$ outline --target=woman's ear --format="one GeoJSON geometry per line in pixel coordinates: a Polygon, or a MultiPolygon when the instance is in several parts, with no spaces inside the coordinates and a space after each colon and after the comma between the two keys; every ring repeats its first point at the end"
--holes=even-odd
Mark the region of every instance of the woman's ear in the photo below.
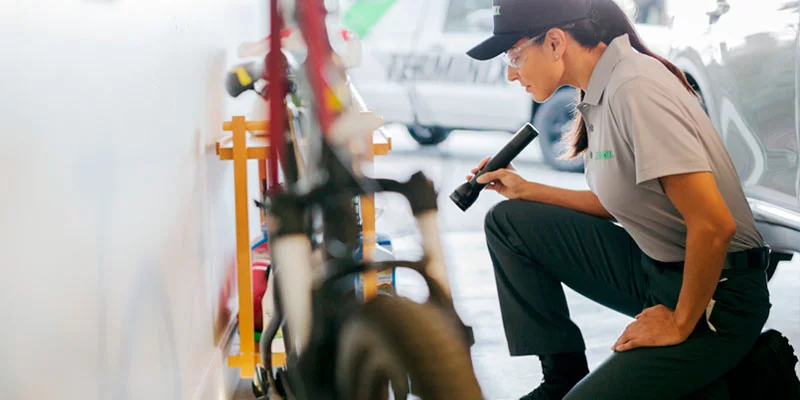
{"type": "Polygon", "coordinates": [[[562,52],[564,47],[566,43],[566,34],[563,30],[556,28],[552,28],[548,33],[549,41],[551,50],[556,58],[562,52]]]}

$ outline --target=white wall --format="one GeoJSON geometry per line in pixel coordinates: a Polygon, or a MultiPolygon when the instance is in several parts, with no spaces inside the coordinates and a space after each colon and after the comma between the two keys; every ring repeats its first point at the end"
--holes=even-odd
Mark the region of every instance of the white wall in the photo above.
{"type": "Polygon", "coordinates": [[[233,49],[242,41],[260,39],[266,31],[266,6],[251,0],[3,0],[0,12],[0,269],[0,399],[222,399],[238,374],[226,367],[218,345],[227,320],[220,295],[234,256],[232,165],[217,160],[212,146],[221,133],[221,121],[249,108],[245,101],[228,101],[221,86],[226,67],[236,62],[233,49]]]}

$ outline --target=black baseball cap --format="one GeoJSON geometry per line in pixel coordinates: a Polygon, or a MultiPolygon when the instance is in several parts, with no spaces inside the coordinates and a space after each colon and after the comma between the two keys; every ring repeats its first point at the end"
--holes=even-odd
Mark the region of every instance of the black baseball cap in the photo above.
{"type": "Polygon", "coordinates": [[[493,0],[493,12],[494,24],[493,35],[467,52],[470,57],[479,60],[489,60],[509,50],[516,42],[525,37],[532,38],[544,33],[550,29],[588,18],[592,0],[493,0]]]}

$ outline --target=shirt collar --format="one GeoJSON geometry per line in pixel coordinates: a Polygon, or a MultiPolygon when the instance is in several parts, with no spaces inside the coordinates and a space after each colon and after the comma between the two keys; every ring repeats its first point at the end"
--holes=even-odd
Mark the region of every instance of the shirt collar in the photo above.
{"type": "Polygon", "coordinates": [[[626,56],[633,53],[628,34],[623,34],[612,40],[601,56],[592,72],[584,98],[583,103],[594,105],[599,104],[600,99],[611,77],[611,73],[620,61],[626,56]]]}

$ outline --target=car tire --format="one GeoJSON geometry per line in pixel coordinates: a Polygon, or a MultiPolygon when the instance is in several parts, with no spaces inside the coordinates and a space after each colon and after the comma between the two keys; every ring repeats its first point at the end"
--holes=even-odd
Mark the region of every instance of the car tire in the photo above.
{"type": "Polygon", "coordinates": [[[417,124],[407,126],[407,128],[412,138],[420,144],[423,145],[436,145],[446,140],[452,131],[453,130],[440,127],[428,127],[417,124]]]}
{"type": "Polygon", "coordinates": [[[537,108],[533,117],[532,122],[540,133],[539,142],[545,163],[556,170],[571,172],[583,172],[584,168],[583,160],[580,156],[570,160],[564,160],[557,158],[565,151],[565,146],[561,142],[562,135],[570,129],[574,115],[574,107],[575,95],[573,90],[559,90],[549,99],[537,108]]]}

